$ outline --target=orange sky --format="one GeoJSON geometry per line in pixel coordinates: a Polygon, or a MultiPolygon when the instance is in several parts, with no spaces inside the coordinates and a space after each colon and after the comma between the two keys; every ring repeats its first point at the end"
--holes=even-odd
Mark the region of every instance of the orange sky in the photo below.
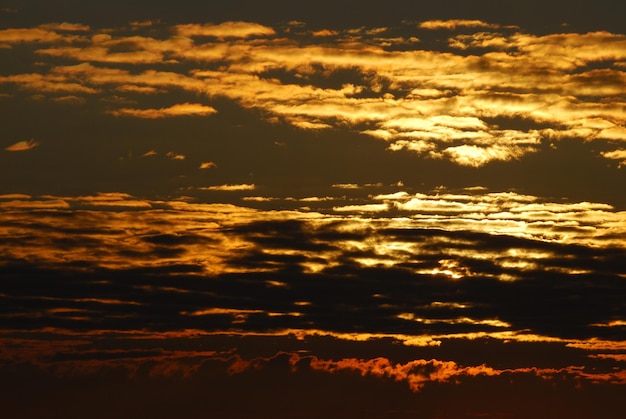
{"type": "Polygon", "coordinates": [[[618,417],[624,408],[626,297],[626,39],[620,2],[508,2],[507,8],[479,1],[417,4],[332,2],[292,4],[278,0],[273,8],[245,1],[228,3],[139,1],[99,3],[12,0],[0,8],[0,274],[0,404],[9,417],[403,417],[435,418],[618,417]]]}

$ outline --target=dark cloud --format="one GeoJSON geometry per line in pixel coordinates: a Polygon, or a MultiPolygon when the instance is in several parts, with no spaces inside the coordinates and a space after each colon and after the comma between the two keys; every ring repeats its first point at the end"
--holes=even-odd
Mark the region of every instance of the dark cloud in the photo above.
{"type": "MultiPolygon", "coordinates": [[[[141,327],[157,330],[175,330],[180,327],[210,331],[241,330],[265,332],[273,330],[309,328],[345,333],[442,334],[509,331],[522,331],[564,339],[614,338],[620,335],[619,327],[594,327],[626,316],[622,298],[626,290],[622,275],[625,260],[623,248],[596,249],[580,245],[554,243],[502,235],[420,228],[391,228],[380,222],[356,231],[350,221],[318,224],[301,220],[252,221],[227,230],[227,241],[248,243],[227,255],[225,263],[235,271],[211,275],[202,265],[184,262],[192,245],[211,253],[217,239],[199,234],[149,234],[138,237],[150,246],[144,249],[118,249],[112,254],[139,267],[103,268],[96,259],[72,265],[53,264],[48,267],[4,261],[0,293],[6,302],[4,324],[11,329],[56,327],[134,330],[141,327]],[[393,254],[381,253],[376,244],[403,243],[393,254]],[[357,246],[375,238],[373,246],[357,246]],[[153,266],[140,266],[150,261],[159,262],[153,266]],[[100,303],[102,298],[116,303],[100,303]],[[45,314],[56,309],[52,317],[45,314]]],[[[107,234],[100,237],[89,227],[84,241],[76,228],[72,238],[64,236],[52,240],[49,245],[63,252],[78,249],[100,251],[107,234]]],[[[34,236],[20,245],[36,244],[42,237],[34,236]]]]}

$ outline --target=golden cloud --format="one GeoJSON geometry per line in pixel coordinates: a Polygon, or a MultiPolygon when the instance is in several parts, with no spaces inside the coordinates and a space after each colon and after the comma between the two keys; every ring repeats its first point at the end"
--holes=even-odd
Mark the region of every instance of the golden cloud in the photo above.
{"type": "Polygon", "coordinates": [[[24,74],[5,76],[0,76],[0,83],[10,83],[17,84],[20,88],[39,92],[52,93],[66,92],[67,93],[79,93],[94,94],[99,92],[99,89],[86,86],[79,82],[69,81],[66,77],[55,75],[44,75],[34,73],[30,74],[24,74]]]}
{"type": "Polygon", "coordinates": [[[166,157],[167,157],[173,160],[183,160],[187,157],[185,155],[176,153],[171,151],[166,153],[166,157]]]}
{"type": "Polygon", "coordinates": [[[219,38],[247,38],[253,36],[265,36],[274,35],[275,31],[271,28],[257,23],[243,22],[226,22],[219,24],[193,24],[177,25],[175,29],[179,35],[186,36],[209,36],[219,38]]]}
{"type": "Polygon", "coordinates": [[[480,167],[491,161],[497,160],[502,161],[508,161],[518,159],[522,156],[530,152],[537,151],[533,148],[529,147],[524,148],[514,145],[504,145],[497,144],[486,147],[482,147],[474,145],[465,145],[450,147],[443,150],[442,154],[446,156],[451,160],[463,166],[480,167]]]}
{"type": "Polygon", "coordinates": [[[218,185],[198,188],[201,190],[222,191],[238,191],[255,190],[255,184],[225,184],[223,185],[218,185]]]}
{"type": "Polygon", "coordinates": [[[201,162],[199,169],[205,169],[216,168],[217,166],[217,164],[211,161],[207,161],[209,162],[201,162]]]}
{"type": "Polygon", "coordinates": [[[38,142],[33,139],[32,139],[24,141],[20,141],[11,145],[6,147],[5,150],[8,151],[24,151],[32,149],[38,146],[39,144],[38,142]]]}
{"type": "Polygon", "coordinates": [[[618,167],[622,167],[626,166],[626,150],[622,149],[618,149],[616,150],[604,152],[601,153],[602,156],[608,159],[621,160],[618,167]]]}
{"type": "Polygon", "coordinates": [[[116,116],[131,116],[140,118],[153,119],[169,117],[188,116],[207,116],[218,112],[213,107],[200,104],[188,103],[177,104],[167,108],[153,109],[143,109],[123,108],[109,112],[116,116]]]}
{"type": "MultiPolygon", "coordinates": [[[[42,56],[82,61],[77,65],[53,67],[49,72],[2,75],[0,82],[45,94],[70,93],[80,101],[79,93],[92,94],[102,93],[119,98],[126,94],[154,94],[179,89],[212,98],[225,96],[245,107],[261,109],[268,120],[285,122],[305,130],[319,130],[338,126],[347,127],[388,142],[389,151],[408,150],[432,158],[446,159],[461,165],[476,167],[495,161],[510,161],[534,152],[543,138],[563,140],[574,137],[600,141],[622,140],[626,131],[626,113],[621,98],[626,92],[626,80],[620,65],[626,61],[626,36],[604,32],[551,34],[540,36],[518,32],[503,34],[487,31],[498,29],[516,29],[476,20],[435,20],[420,23],[422,29],[481,29],[478,33],[457,35],[449,40],[450,45],[461,49],[480,47],[486,51],[478,56],[427,50],[389,50],[385,47],[404,40],[378,37],[389,28],[357,29],[340,33],[324,29],[315,34],[328,39],[322,46],[301,42],[300,36],[313,36],[289,32],[279,39],[274,29],[257,23],[237,22],[180,25],[173,27],[175,35],[162,39],[99,33],[87,38],[89,28],[74,24],[57,24],[14,32],[0,31],[0,41],[11,42],[21,36],[34,42],[48,38],[53,45],[35,51],[42,56]],[[150,70],[135,72],[117,65],[165,62],[173,65],[169,71],[150,70]],[[50,29],[85,33],[84,46],[63,46],[66,40],[50,29]],[[333,86],[319,82],[341,70],[353,73],[351,82],[333,86]],[[527,120],[529,125],[543,125],[541,129],[509,129],[507,120],[527,120]],[[291,76],[290,80],[267,76],[267,70],[279,70],[291,76]],[[188,64],[198,62],[219,64],[189,70],[188,64]],[[592,63],[606,63],[599,69],[585,68],[592,63]],[[504,121],[500,126],[486,122],[494,118],[504,121]],[[107,67],[96,67],[88,62],[106,63],[107,67]]],[[[210,106],[188,103],[160,109],[142,109],[134,106],[110,110],[111,114],[150,118],[186,115],[208,115],[215,112],[210,106]]]]}
{"type": "Polygon", "coordinates": [[[26,43],[30,42],[41,43],[51,43],[68,40],[68,38],[53,31],[41,28],[18,28],[16,29],[8,29],[0,30],[0,42],[15,43],[26,43]]]}
{"type": "Polygon", "coordinates": [[[87,25],[76,23],[60,22],[62,23],[52,23],[40,25],[39,27],[46,30],[55,31],[81,32],[88,32],[91,28],[87,25]]]}
{"type": "Polygon", "coordinates": [[[438,29],[444,29],[453,30],[459,28],[486,28],[497,29],[501,27],[500,25],[487,23],[483,21],[479,20],[455,19],[450,20],[432,20],[421,22],[419,25],[420,28],[425,29],[429,29],[433,30],[438,29]]]}

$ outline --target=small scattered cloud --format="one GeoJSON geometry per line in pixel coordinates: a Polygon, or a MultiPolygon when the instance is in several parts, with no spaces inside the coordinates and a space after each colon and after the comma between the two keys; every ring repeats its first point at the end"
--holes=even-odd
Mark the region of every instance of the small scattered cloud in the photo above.
{"type": "Polygon", "coordinates": [[[66,96],[55,97],[51,99],[51,100],[58,103],[75,104],[83,104],[87,101],[84,97],[80,97],[75,95],[68,95],[66,96]]]}
{"type": "Polygon", "coordinates": [[[116,116],[131,116],[140,118],[151,119],[182,116],[207,116],[217,113],[216,109],[212,107],[195,103],[186,103],[182,104],[177,104],[167,108],[153,109],[145,109],[123,108],[109,112],[116,116]]]}
{"type": "Polygon", "coordinates": [[[183,160],[187,157],[185,155],[173,152],[174,151],[170,151],[166,153],[166,155],[167,157],[173,160],[183,160]]]}
{"type": "Polygon", "coordinates": [[[123,92],[128,92],[146,94],[153,94],[163,92],[159,89],[151,86],[143,86],[126,84],[117,87],[116,90],[123,92]]]}
{"type": "Polygon", "coordinates": [[[14,193],[12,194],[1,194],[0,196],[0,200],[10,200],[8,199],[17,200],[27,200],[32,198],[31,195],[25,194],[14,193]]]}
{"type": "Polygon", "coordinates": [[[0,30],[0,42],[15,43],[50,43],[64,40],[64,37],[53,31],[40,28],[12,28],[8,29],[0,30]]]}
{"type": "Polygon", "coordinates": [[[339,183],[337,184],[333,184],[332,186],[333,188],[344,189],[357,189],[361,188],[358,184],[350,183],[339,183]]]}
{"type": "Polygon", "coordinates": [[[266,36],[275,34],[274,29],[257,23],[243,22],[226,22],[219,24],[191,24],[177,25],[176,30],[179,35],[190,37],[197,36],[207,36],[219,38],[247,38],[253,36],[266,36]]]}
{"type": "Polygon", "coordinates": [[[255,190],[255,184],[225,184],[223,185],[218,185],[206,187],[199,187],[200,190],[223,191],[238,191],[255,190]]]}
{"type": "Polygon", "coordinates": [[[76,23],[61,22],[63,23],[51,23],[38,26],[43,29],[55,31],[81,32],[86,32],[90,30],[90,27],[87,25],[76,23]]]}
{"type": "Polygon", "coordinates": [[[70,203],[65,200],[61,199],[53,199],[35,200],[18,198],[10,201],[0,201],[0,208],[5,209],[20,209],[24,210],[31,209],[70,209],[70,203]]]}
{"type": "Polygon", "coordinates": [[[620,160],[619,165],[620,168],[626,166],[626,150],[622,149],[618,149],[613,151],[602,152],[601,155],[605,158],[615,160],[620,160]]]}
{"type": "MultiPolygon", "coordinates": [[[[418,25],[421,29],[425,29],[436,30],[441,29],[454,30],[460,28],[485,28],[496,29],[501,28],[501,25],[488,23],[481,20],[453,19],[449,20],[431,20],[422,22],[418,25]]],[[[514,26],[510,28],[515,28],[514,26]]]]}
{"type": "Polygon", "coordinates": [[[38,142],[33,139],[32,139],[24,141],[20,141],[5,148],[6,151],[24,151],[32,149],[38,146],[40,142],[38,142]]]}
{"type": "Polygon", "coordinates": [[[347,205],[338,207],[334,207],[333,210],[337,212],[355,212],[359,213],[380,212],[385,211],[389,209],[389,206],[386,204],[361,204],[359,205],[347,205]]]}
{"type": "Polygon", "coordinates": [[[273,197],[255,196],[249,196],[247,197],[243,197],[242,200],[244,201],[263,202],[269,202],[279,200],[280,198],[273,197]]]}
{"type": "Polygon", "coordinates": [[[154,156],[158,154],[155,150],[150,150],[148,151],[141,156],[143,157],[149,157],[154,156]]]}
{"type": "Polygon", "coordinates": [[[518,146],[506,145],[500,145],[496,144],[488,147],[482,147],[474,145],[464,145],[446,148],[442,153],[455,163],[463,166],[480,167],[492,161],[508,161],[516,159],[530,152],[535,151],[533,148],[523,148],[518,146]]]}
{"type": "Polygon", "coordinates": [[[323,30],[313,31],[311,34],[312,36],[317,37],[324,37],[335,36],[339,34],[339,32],[334,30],[325,29],[321,29],[323,30]]]}
{"type": "Polygon", "coordinates": [[[201,162],[199,169],[205,169],[216,168],[217,166],[217,164],[211,161],[206,161],[208,162],[201,162]]]}
{"type": "Polygon", "coordinates": [[[134,28],[140,28],[149,27],[159,23],[161,22],[158,20],[154,21],[150,20],[146,20],[144,21],[134,21],[129,24],[134,28]]]}

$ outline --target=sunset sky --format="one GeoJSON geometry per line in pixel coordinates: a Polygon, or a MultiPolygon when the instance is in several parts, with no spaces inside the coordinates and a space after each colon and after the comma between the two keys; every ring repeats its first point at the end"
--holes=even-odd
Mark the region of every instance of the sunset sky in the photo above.
{"type": "Polygon", "coordinates": [[[12,418],[621,418],[626,408],[626,5],[623,1],[398,1],[330,1],[0,0],[0,417],[12,418]]]}

